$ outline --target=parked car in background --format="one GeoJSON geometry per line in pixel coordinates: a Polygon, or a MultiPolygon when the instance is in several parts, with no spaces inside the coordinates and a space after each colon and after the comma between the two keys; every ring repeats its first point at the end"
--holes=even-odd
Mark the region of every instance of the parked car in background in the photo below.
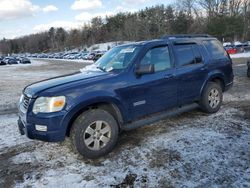
{"type": "Polygon", "coordinates": [[[66,53],[64,54],[62,59],[68,59],[70,55],[69,53],[66,53]]]}
{"type": "Polygon", "coordinates": [[[93,58],[93,60],[94,62],[101,58],[104,54],[104,52],[99,52],[98,54],[97,52],[93,58]]]}
{"type": "Polygon", "coordinates": [[[2,56],[0,56],[0,66],[5,65],[6,65],[6,62],[3,61],[4,57],[2,56]]]}
{"type": "Polygon", "coordinates": [[[223,45],[223,47],[231,46],[233,44],[230,42],[224,42],[223,45]]]}
{"type": "Polygon", "coordinates": [[[98,158],[110,152],[117,143],[120,131],[134,129],[177,113],[188,111],[199,105],[204,112],[215,113],[220,109],[223,99],[223,92],[227,91],[233,84],[233,78],[232,61],[218,40],[207,35],[179,35],[175,36],[167,36],[162,39],[138,42],[115,47],[110,50],[89,68],[78,73],[47,80],[30,85],[25,88],[20,99],[18,124],[21,135],[26,134],[29,138],[52,142],[56,142],[64,140],[66,136],[70,136],[73,148],[86,158],[98,158]]]}
{"type": "Polygon", "coordinates": [[[80,54],[77,52],[72,52],[74,53],[70,53],[67,57],[67,59],[76,59],[76,57],[80,54]]]}
{"type": "Polygon", "coordinates": [[[51,53],[53,54],[48,54],[48,58],[54,58],[55,54],[51,53]]]}
{"type": "Polygon", "coordinates": [[[230,54],[240,53],[249,52],[250,50],[250,43],[249,41],[242,43],[238,41],[235,42],[231,44],[232,43],[228,42],[223,43],[223,45],[226,51],[230,54]]]}
{"type": "Polygon", "coordinates": [[[18,60],[14,57],[13,57],[7,56],[9,57],[5,57],[3,60],[6,64],[10,65],[14,64],[18,64],[18,60]]]}
{"type": "Polygon", "coordinates": [[[3,60],[0,60],[0,66],[7,65],[3,60]]]}
{"type": "Polygon", "coordinates": [[[228,54],[236,54],[237,53],[237,49],[232,45],[224,47],[228,54]]]}
{"type": "Polygon", "coordinates": [[[19,63],[22,64],[31,64],[31,62],[28,58],[24,57],[19,57],[18,60],[19,58],[19,63]]]}
{"type": "Polygon", "coordinates": [[[250,43],[248,42],[247,42],[243,44],[244,50],[244,52],[249,52],[250,50],[250,43]]]}
{"type": "Polygon", "coordinates": [[[93,58],[94,58],[96,53],[95,52],[91,52],[87,54],[84,58],[86,60],[93,60],[93,58]]]}
{"type": "Polygon", "coordinates": [[[82,52],[80,57],[78,58],[81,59],[85,59],[86,57],[89,53],[90,52],[82,52]]]}
{"type": "Polygon", "coordinates": [[[238,44],[236,45],[235,46],[236,51],[237,49],[237,53],[243,53],[245,51],[244,46],[243,44],[238,44]]]}
{"type": "Polygon", "coordinates": [[[10,58],[9,56],[4,58],[3,59],[2,61],[7,64],[8,64],[8,62],[10,58]]]}
{"type": "Polygon", "coordinates": [[[58,59],[62,59],[64,54],[64,53],[61,52],[59,53],[54,54],[54,57],[52,58],[58,59]]]}
{"type": "Polygon", "coordinates": [[[9,65],[18,64],[18,59],[14,58],[16,57],[11,57],[10,59],[9,57],[8,63],[9,65]]]}
{"type": "Polygon", "coordinates": [[[48,58],[48,55],[43,53],[44,54],[41,54],[37,55],[37,58],[48,58]]]}

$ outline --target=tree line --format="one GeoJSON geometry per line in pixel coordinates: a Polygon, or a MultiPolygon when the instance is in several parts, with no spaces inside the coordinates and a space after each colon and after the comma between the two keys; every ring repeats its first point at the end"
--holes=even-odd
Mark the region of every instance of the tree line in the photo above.
{"type": "Polygon", "coordinates": [[[124,13],[119,13],[113,16],[108,16],[104,19],[97,17],[93,18],[89,24],[84,24],[81,29],[75,29],[68,31],[62,28],[51,28],[47,31],[10,40],[4,38],[0,42],[0,51],[4,54],[17,53],[53,52],[67,50],[77,48],[83,49],[93,44],[105,42],[118,41],[137,41],[158,38],[168,34],[181,34],[185,33],[189,34],[202,33],[207,33],[218,38],[220,41],[246,41],[250,40],[250,0],[179,0],[174,5],[159,5],[146,8],[137,12],[132,13],[128,12],[124,13]]]}

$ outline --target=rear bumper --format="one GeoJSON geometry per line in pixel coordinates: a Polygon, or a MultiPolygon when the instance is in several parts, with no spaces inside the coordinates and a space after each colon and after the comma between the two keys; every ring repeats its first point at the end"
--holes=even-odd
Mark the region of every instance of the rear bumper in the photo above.
{"type": "Polygon", "coordinates": [[[45,118],[27,118],[29,123],[24,122],[20,116],[19,115],[18,124],[18,128],[21,135],[25,135],[29,138],[31,139],[35,139],[44,141],[49,142],[59,142],[64,140],[66,131],[65,130],[60,124],[61,120],[63,116],[59,116],[61,115],[57,116],[45,118]],[[43,125],[47,126],[47,131],[37,131],[35,125],[43,125]]]}

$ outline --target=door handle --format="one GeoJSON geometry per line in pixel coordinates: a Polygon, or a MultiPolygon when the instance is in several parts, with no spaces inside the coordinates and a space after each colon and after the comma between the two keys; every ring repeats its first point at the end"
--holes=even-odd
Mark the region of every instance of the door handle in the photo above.
{"type": "Polygon", "coordinates": [[[207,67],[202,67],[201,69],[202,71],[207,70],[207,67]]]}
{"type": "Polygon", "coordinates": [[[176,76],[172,74],[168,74],[166,75],[165,76],[166,79],[174,78],[176,76]]]}

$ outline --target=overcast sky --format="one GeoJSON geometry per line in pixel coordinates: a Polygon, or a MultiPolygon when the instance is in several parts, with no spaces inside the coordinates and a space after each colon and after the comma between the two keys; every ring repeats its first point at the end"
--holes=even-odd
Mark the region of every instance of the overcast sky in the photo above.
{"type": "Polygon", "coordinates": [[[33,33],[41,32],[42,31],[47,30],[51,27],[63,27],[66,29],[76,28],[79,27],[85,23],[89,22],[93,17],[98,16],[112,15],[118,12],[134,11],[142,9],[151,6],[159,4],[170,4],[174,0],[0,0],[0,39],[4,38],[8,38],[10,39],[33,33]]]}

